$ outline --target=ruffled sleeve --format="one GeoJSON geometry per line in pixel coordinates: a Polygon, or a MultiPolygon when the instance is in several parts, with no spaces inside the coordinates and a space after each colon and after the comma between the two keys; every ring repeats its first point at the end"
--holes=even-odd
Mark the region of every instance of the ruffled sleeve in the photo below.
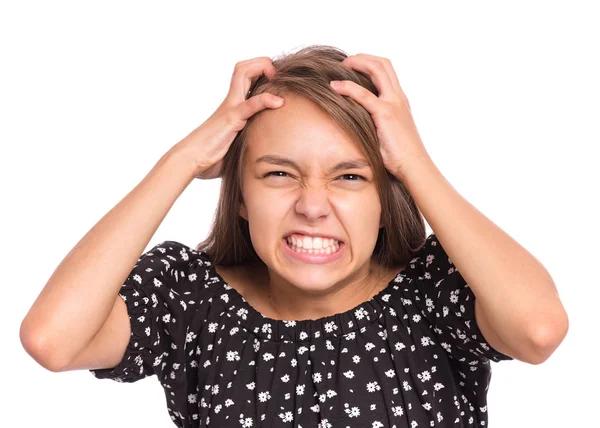
{"type": "Polygon", "coordinates": [[[111,379],[118,382],[131,383],[155,374],[159,377],[163,385],[176,383],[185,374],[186,346],[191,341],[188,332],[189,328],[198,312],[198,292],[207,271],[207,259],[204,253],[198,252],[183,244],[173,241],[164,241],[142,255],[120,289],[119,294],[126,304],[131,326],[131,337],[124,356],[119,364],[112,368],[88,370],[98,379],[111,379]]]}
{"type": "Polygon", "coordinates": [[[447,254],[436,236],[432,233],[427,237],[425,245],[420,249],[411,262],[411,268],[416,272],[415,290],[419,296],[415,303],[420,306],[421,312],[429,321],[441,346],[447,351],[449,355],[459,360],[472,360],[474,356],[479,360],[491,360],[497,362],[504,360],[513,360],[513,358],[498,351],[489,344],[478,327],[475,316],[475,295],[447,254]]]}

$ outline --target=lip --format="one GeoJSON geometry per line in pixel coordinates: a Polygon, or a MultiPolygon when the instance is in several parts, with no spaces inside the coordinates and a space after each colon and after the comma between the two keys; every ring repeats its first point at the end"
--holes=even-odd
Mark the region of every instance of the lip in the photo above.
{"type": "Polygon", "coordinates": [[[287,233],[284,237],[284,239],[294,234],[300,234],[311,237],[311,238],[315,237],[332,238],[337,241],[341,243],[345,242],[344,241],[335,236],[326,234],[315,233],[302,230],[292,230],[287,233]]]}
{"type": "Polygon", "coordinates": [[[330,263],[340,258],[345,250],[345,244],[341,241],[339,250],[335,253],[327,255],[328,254],[319,254],[299,253],[294,251],[288,244],[286,238],[282,238],[281,242],[282,250],[284,253],[295,259],[308,263],[322,264],[326,263],[330,263]]]}

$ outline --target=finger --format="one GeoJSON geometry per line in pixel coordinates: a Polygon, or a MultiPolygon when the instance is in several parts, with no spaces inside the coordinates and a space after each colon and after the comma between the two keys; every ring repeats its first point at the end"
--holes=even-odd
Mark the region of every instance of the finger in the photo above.
{"type": "Polygon", "coordinates": [[[236,64],[230,86],[228,97],[232,97],[238,102],[244,101],[253,82],[253,79],[256,79],[263,74],[268,77],[273,77],[276,72],[270,57],[260,57],[242,62],[236,64]]]}
{"type": "Polygon", "coordinates": [[[389,76],[391,82],[395,89],[399,92],[403,92],[397,76],[390,60],[386,58],[380,57],[375,56],[367,54],[359,54],[372,59],[381,61],[389,76]]]}
{"type": "Polygon", "coordinates": [[[393,84],[392,79],[387,67],[385,66],[384,61],[380,58],[365,54],[358,54],[356,55],[350,56],[342,61],[343,64],[351,68],[366,74],[369,76],[378,90],[380,96],[386,97],[388,95],[397,94],[401,89],[400,87],[393,84]]]}
{"type": "Polygon", "coordinates": [[[258,112],[267,108],[275,109],[284,105],[284,99],[270,93],[266,92],[252,97],[235,107],[235,111],[239,116],[241,120],[246,120],[258,112]]]}
{"type": "Polygon", "coordinates": [[[381,105],[381,101],[377,96],[367,89],[360,85],[352,81],[344,80],[335,88],[335,91],[340,94],[349,96],[360,104],[372,115],[376,115],[380,113],[381,105]]]}

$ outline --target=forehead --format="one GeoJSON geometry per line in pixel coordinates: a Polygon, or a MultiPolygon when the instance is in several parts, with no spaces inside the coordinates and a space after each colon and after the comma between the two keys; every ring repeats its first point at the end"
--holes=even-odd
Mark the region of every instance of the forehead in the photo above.
{"type": "Polygon", "coordinates": [[[344,132],[340,126],[315,104],[306,98],[292,94],[286,94],[284,105],[277,109],[266,109],[258,113],[247,130],[247,159],[252,162],[259,157],[268,154],[293,157],[301,161],[316,158],[322,161],[338,161],[342,158],[364,158],[356,143],[344,132]]]}

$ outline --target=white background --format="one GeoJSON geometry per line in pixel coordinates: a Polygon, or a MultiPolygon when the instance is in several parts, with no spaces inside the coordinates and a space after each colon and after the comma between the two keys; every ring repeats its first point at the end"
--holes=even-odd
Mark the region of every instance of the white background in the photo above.
{"type": "MultiPolygon", "coordinates": [[[[87,370],[53,374],[40,366],[24,351],[19,340],[19,324],[59,263],[84,234],[146,175],[163,153],[203,122],[223,100],[236,62],[260,56],[275,56],[311,44],[335,45],[351,55],[361,52],[391,58],[427,149],[444,175],[462,195],[539,259],[553,276],[571,323],[568,337],[550,359],[538,367],[517,361],[494,363],[488,406],[491,427],[559,427],[600,426],[597,405],[599,378],[597,371],[598,309],[598,159],[600,96],[598,59],[600,27],[591,2],[500,2],[485,5],[475,1],[408,4],[404,2],[220,2],[46,2],[3,2],[0,11],[0,119],[2,218],[2,366],[1,426],[172,427],[161,386],[155,376],[130,385],[95,379],[87,370]]],[[[172,239],[194,246],[206,236],[217,201],[220,180],[194,181],[177,201],[149,244],[172,239]]]]}

